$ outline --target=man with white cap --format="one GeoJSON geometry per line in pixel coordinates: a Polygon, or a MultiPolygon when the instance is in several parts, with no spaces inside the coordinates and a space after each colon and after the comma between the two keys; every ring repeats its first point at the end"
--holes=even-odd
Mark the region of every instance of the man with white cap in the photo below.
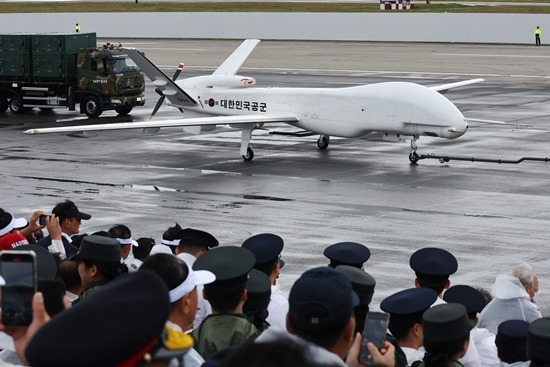
{"type": "MultiPolygon", "coordinates": [[[[182,229],[176,222],[176,226],[168,229],[172,231],[172,235],[177,237],[170,246],[173,250],[177,257],[185,261],[191,269],[196,259],[219,245],[219,241],[212,235],[208,232],[191,228],[182,229]],[[181,228],[177,234],[173,234],[175,228],[181,228]]],[[[194,326],[197,327],[208,315],[212,314],[212,308],[210,304],[203,296],[203,285],[198,286],[198,296],[199,296],[197,312],[195,317],[194,326]]],[[[163,236],[163,243],[167,243],[165,239],[167,231],[163,236]]]]}
{"type": "Polygon", "coordinates": [[[22,234],[18,233],[17,228],[21,228],[27,226],[27,220],[24,218],[16,218],[11,214],[7,212],[0,208],[0,250],[10,250],[18,246],[28,244],[28,242],[22,234]]]}
{"type": "MultiPolygon", "coordinates": [[[[184,332],[192,329],[198,302],[197,289],[197,285],[202,285],[214,282],[216,278],[212,272],[204,270],[193,271],[184,261],[170,254],[159,253],[150,256],[142,265],[138,270],[151,270],[159,275],[166,284],[169,290],[170,306],[170,311],[166,326],[175,330],[184,332]]],[[[193,348],[183,357],[184,365],[187,367],[201,366],[204,360],[193,348]]]]}

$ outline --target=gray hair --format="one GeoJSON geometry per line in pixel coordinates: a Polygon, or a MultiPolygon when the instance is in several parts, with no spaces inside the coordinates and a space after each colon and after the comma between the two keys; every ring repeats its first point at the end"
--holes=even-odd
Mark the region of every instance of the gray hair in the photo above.
{"type": "Polygon", "coordinates": [[[533,289],[535,285],[535,277],[536,275],[533,269],[530,265],[526,264],[521,264],[513,269],[511,274],[515,277],[519,279],[522,285],[527,285],[533,289]]]}

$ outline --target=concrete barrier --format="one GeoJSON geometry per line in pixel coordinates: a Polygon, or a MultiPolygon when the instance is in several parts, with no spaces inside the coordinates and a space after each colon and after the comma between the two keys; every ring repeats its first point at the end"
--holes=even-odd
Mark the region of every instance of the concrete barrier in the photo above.
{"type": "Polygon", "coordinates": [[[495,14],[413,13],[404,10],[372,13],[190,13],[56,13],[0,14],[0,32],[72,32],[77,21],[81,26],[83,32],[95,31],[99,37],[124,38],[176,38],[237,39],[252,38],[286,40],[377,41],[495,43],[529,44],[534,42],[534,30],[538,24],[543,31],[542,42],[544,46],[546,28],[550,33],[550,18],[543,14],[495,14]]]}

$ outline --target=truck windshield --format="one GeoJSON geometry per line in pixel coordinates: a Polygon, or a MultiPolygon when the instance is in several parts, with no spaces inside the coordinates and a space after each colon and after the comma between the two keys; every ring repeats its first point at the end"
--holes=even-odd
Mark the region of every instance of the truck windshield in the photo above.
{"type": "Polygon", "coordinates": [[[120,57],[116,57],[118,58],[113,58],[111,61],[111,68],[113,72],[118,73],[134,71],[138,71],[140,70],[138,66],[136,65],[132,59],[128,58],[120,57]]]}

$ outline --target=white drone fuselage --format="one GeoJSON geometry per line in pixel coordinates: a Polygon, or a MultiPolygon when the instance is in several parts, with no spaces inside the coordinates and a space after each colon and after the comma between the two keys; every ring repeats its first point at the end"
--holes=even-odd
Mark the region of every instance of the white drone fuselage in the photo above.
{"type": "Polygon", "coordinates": [[[417,84],[405,82],[388,82],[341,88],[321,88],[253,87],[255,79],[236,75],[231,76],[207,75],[176,81],[179,86],[198,102],[193,108],[185,104],[185,109],[216,116],[253,115],[294,115],[297,121],[291,125],[320,134],[349,138],[361,137],[373,132],[401,135],[418,136],[422,135],[452,139],[459,137],[467,131],[468,125],[463,115],[454,104],[441,94],[427,87],[417,84]]]}

